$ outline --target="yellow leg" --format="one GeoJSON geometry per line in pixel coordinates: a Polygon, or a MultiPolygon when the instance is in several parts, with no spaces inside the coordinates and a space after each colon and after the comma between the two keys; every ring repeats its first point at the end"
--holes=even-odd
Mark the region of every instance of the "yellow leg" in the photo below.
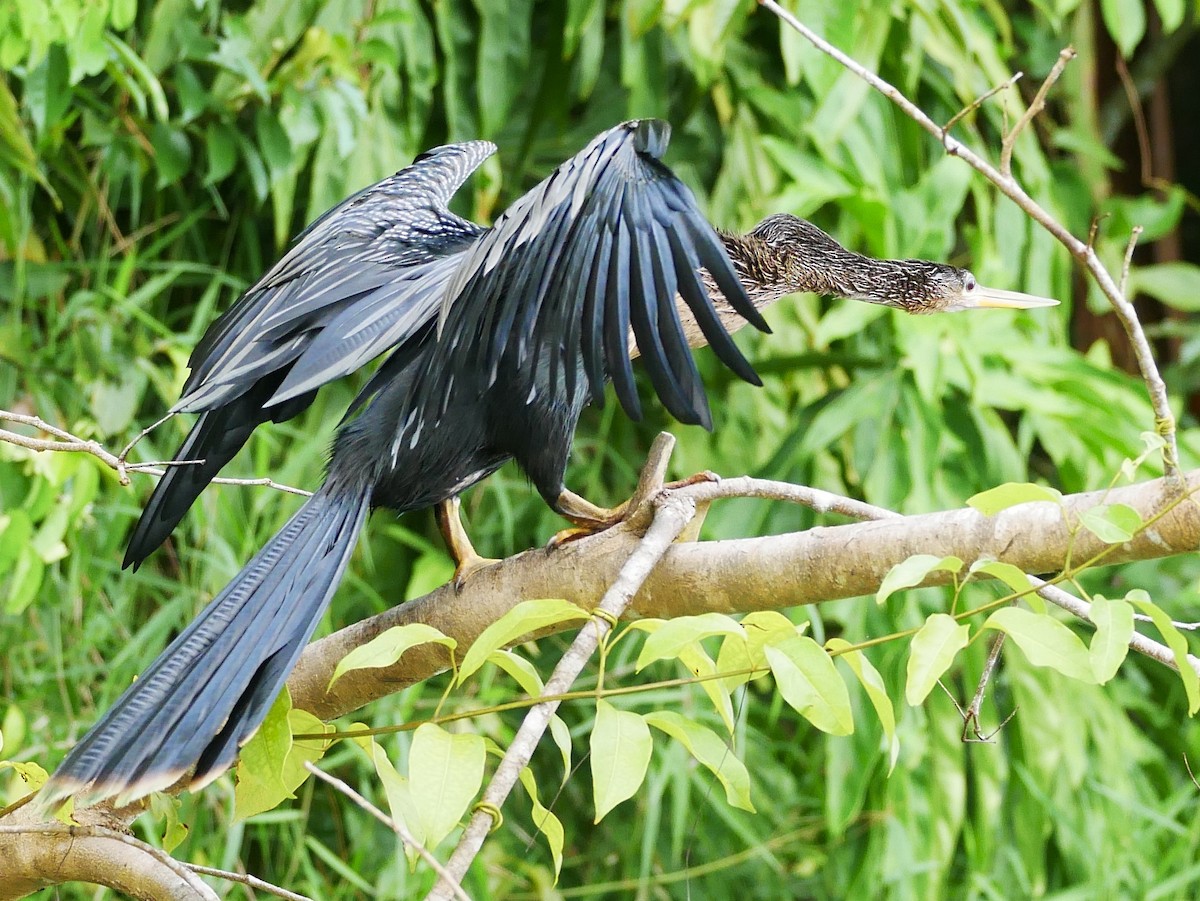
{"type": "MultiPolygon", "coordinates": [[[[630,514],[629,500],[614,508],[603,508],[564,488],[559,495],[555,507],[556,511],[573,524],[574,528],[559,531],[548,544],[552,548],[603,531],[620,523],[630,514]]],[[[716,481],[720,478],[711,472],[701,472],[685,479],[665,484],[662,488],[679,488],[703,482],[716,481]]]]}
{"type": "Polygon", "coordinates": [[[455,564],[455,571],[453,581],[456,589],[460,590],[471,575],[481,569],[499,562],[497,559],[481,557],[476,551],[461,521],[461,503],[458,496],[438,503],[435,509],[435,515],[441,532],[455,564]]]}

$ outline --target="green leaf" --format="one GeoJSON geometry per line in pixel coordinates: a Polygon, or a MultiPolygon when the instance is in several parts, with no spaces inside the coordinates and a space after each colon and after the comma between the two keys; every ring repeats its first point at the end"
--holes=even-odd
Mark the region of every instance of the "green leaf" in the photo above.
{"type": "Polygon", "coordinates": [[[1083,511],[1079,515],[1080,522],[1085,528],[1107,544],[1117,544],[1130,541],[1142,527],[1143,523],[1139,513],[1129,506],[1122,504],[1098,505],[1083,511]]]}
{"type": "Polygon", "coordinates": [[[792,636],[778,643],[765,646],[765,653],[773,675],[785,701],[817,728],[834,735],[847,735],[853,732],[854,725],[847,688],[828,653],[810,638],[803,636],[792,636]]]}
{"type": "MultiPolygon", "coordinates": [[[[383,786],[391,818],[396,822],[404,825],[417,842],[423,845],[426,840],[423,823],[413,801],[408,779],[399,774],[382,748],[370,734],[353,739],[368,755],[383,786]]],[[[406,844],[405,851],[411,865],[418,857],[417,851],[406,844]]],[[[351,731],[368,728],[363,724],[357,723],[351,725],[351,731]]]]}
{"type": "Polygon", "coordinates": [[[1126,59],[1131,59],[1146,30],[1146,21],[1145,8],[1142,0],[1101,0],[1100,5],[1103,20],[1108,31],[1126,59]]]}
{"type": "Polygon", "coordinates": [[[538,796],[536,782],[529,768],[525,766],[520,773],[520,779],[530,798],[532,818],[535,827],[546,839],[551,851],[554,868],[555,878],[557,881],[561,871],[565,833],[561,822],[555,814],[542,805],[538,796]]]}
{"type": "Polygon", "coordinates": [[[1000,561],[980,559],[971,565],[968,571],[968,576],[978,572],[989,575],[1001,581],[1015,593],[1022,594],[1030,591],[1033,587],[1026,573],[1014,565],[1000,561]]]}
{"type": "Polygon", "coordinates": [[[213,185],[227,177],[233,170],[237,161],[238,145],[237,133],[227,124],[222,122],[215,122],[208,125],[205,131],[205,154],[208,166],[204,181],[204,185],[213,185]]]}
{"type": "Polygon", "coordinates": [[[750,778],[746,767],[733,751],[715,732],[673,711],[654,711],[645,715],[644,719],[647,724],[664,732],[682,743],[694,759],[713,773],[723,786],[727,801],[731,806],[751,812],[756,812],[750,797],[750,778]]]}
{"type": "Polygon", "coordinates": [[[644,780],[652,750],[652,741],[648,727],[643,717],[631,712],[619,710],[606,700],[600,698],[597,703],[597,714],[590,741],[591,759],[596,824],[618,804],[634,795],[644,780]]]}
{"type": "Polygon", "coordinates": [[[862,652],[853,648],[850,643],[840,638],[831,638],[826,643],[825,647],[831,654],[848,665],[863,687],[879,718],[883,730],[889,763],[889,773],[893,770],[899,754],[899,740],[896,734],[896,724],[894,708],[882,678],[878,671],[862,652]]]}
{"type": "Polygon", "coordinates": [[[409,757],[409,792],[423,827],[424,843],[430,851],[443,841],[458,824],[482,786],[486,753],[485,742],[481,736],[468,733],[453,734],[434,724],[427,723],[418,727],[414,735],[409,757]]]}
{"type": "Polygon", "coordinates": [[[365,644],[353,649],[339,661],[329,682],[329,687],[346,672],[368,668],[386,667],[395,664],[407,650],[423,644],[434,643],[444,646],[453,651],[457,645],[456,640],[445,635],[434,627],[418,622],[390,628],[365,644]]]}
{"type": "Polygon", "coordinates": [[[910,706],[922,704],[937,682],[953,663],[957,655],[969,641],[969,628],[964,624],[960,624],[951,616],[939,613],[931,615],[913,638],[907,668],[905,697],[910,706]]]}
{"type": "MultiPolygon", "coordinates": [[[[724,680],[713,678],[703,678],[699,685],[709,697],[728,730],[732,733],[734,726],[734,716],[730,690],[724,686],[724,680]]],[[[677,656],[681,663],[694,675],[701,678],[714,675],[717,671],[715,663],[698,641],[682,649],[677,656]]]]}
{"type": "Polygon", "coordinates": [[[1139,293],[1148,294],[1168,306],[1181,311],[1192,312],[1200,311],[1200,266],[1184,262],[1170,262],[1134,268],[1130,273],[1127,295],[1131,298],[1139,293]]]}
{"type": "Polygon", "coordinates": [[[1174,625],[1169,615],[1153,602],[1144,590],[1136,589],[1127,593],[1125,600],[1133,605],[1150,617],[1156,628],[1174,655],[1189,702],[1188,713],[1193,716],[1200,708],[1200,677],[1194,667],[1194,658],[1189,655],[1187,639],[1174,625]]]}
{"type": "Polygon", "coordinates": [[[189,170],[191,162],[191,149],[187,136],[180,130],[176,129],[165,123],[154,123],[150,130],[150,138],[154,153],[155,165],[158,173],[157,186],[161,188],[176,183],[189,170]]]}
{"type": "Polygon", "coordinates": [[[26,790],[30,792],[37,791],[48,781],[49,775],[41,765],[33,761],[22,761],[2,760],[0,764],[0,771],[11,768],[20,777],[25,784],[26,790]]]}
{"type": "MultiPolygon", "coordinates": [[[[727,672],[754,669],[768,670],[769,666],[763,649],[766,644],[780,641],[799,633],[798,627],[786,617],[775,611],[755,611],[742,618],[741,623],[744,635],[727,635],[719,650],[716,667],[718,671],[727,672]]],[[[750,681],[750,673],[739,674],[722,678],[723,685],[728,692],[750,681]]],[[[806,622],[802,628],[807,628],[806,622]]]]}
{"type": "Polygon", "coordinates": [[[576,605],[561,599],[537,599],[522,601],[485,629],[474,642],[460,664],[457,681],[460,686],[486,661],[492,652],[513,643],[518,639],[547,628],[567,622],[586,620],[589,615],[576,605]]]}
{"type": "Polygon", "coordinates": [[[643,620],[632,624],[632,628],[641,628],[649,632],[636,664],[636,671],[640,671],[650,663],[663,659],[678,657],[683,650],[703,638],[720,634],[741,636],[745,634],[741,625],[729,616],[715,612],[691,616],[683,616],[668,620],[643,620]]]}
{"type": "Polygon", "coordinates": [[[977,494],[968,499],[967,504],[986,516],[994,515],[1001,511],[1024,503],[1037,502],[1050,502],[1062,505],[1062,494],[1054,488],[1030,483],[1014,483],[1010,482],[977,494]]]}
{"type": "Polygon", "coordinates": [[[1114,676],[1129,652],[1129,643],[1134,631],[1134,619],[1132,607],[1123,599],[1106,600],[1103,596],[1094,595],[1091,602],[1089,616],[1096,628],[1089,649],[1089,657],[1092,670],[1098,684],[1105,684],[1114,676]]]}
{"type": "Polygon", "coordinates": [[[179,812],[181,805],[181,799],[166,794],[162,792],[155,792],[150,797],[150,807],[152,815],[163,821],[162,845],[169,854],[188,836],[189,828],[179,820],[179,812]]]}
{"type": "Polygon", "coordinates": [[[876,603],[882,605],[896,591],[921,584],[932,571],[944,571],[956,573],[962,570],[963,561],[955,556],[938,557],[924,554],[917,554],[910,557],[892,567],[882,581],[876,595],[876,603]]]}
{"type": "Polygon", "coordinates": [[[274,808],[284,800],[292,796],[291,790],[285,786],[283,775],[285,762],[292,746],[292,734],[288,720],[288,713],[291,709],[290,693],[285,688],[275,700],[262,724],[242,749],[238,759],[234,815],[236,819],[241,820],[274,808]]]}
{"type": "Polygon", "coordinates": [[[1036,613],[1016,607],[1009,607],[994,612],[984,624],[984,628],[997,629],[1007,634],[1021,649],[1033,665],[1051,668],[1065,675],[1087,683],[1096,683],[1088,651],[1082,641],[1066,626],[1049,615],[1036,613]]]}

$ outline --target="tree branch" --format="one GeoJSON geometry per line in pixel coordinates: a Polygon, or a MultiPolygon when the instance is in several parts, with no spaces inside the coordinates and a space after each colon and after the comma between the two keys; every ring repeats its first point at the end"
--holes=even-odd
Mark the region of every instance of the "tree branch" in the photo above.
{"type": "MultiPolygon", "coordinates": [[[[1088,560],[1100,554],[1105,565],[1192,552],[1200,545],[1200,508],[1192,497],[1200,488],[1200,469],[1186,474],[1184,495],[1167,479],[1065,497],[1062,506],[1047,502],[1023,504],[988,517],[971,508],[904,517],[879,510],[875,521],[809,529],[805,532],[764,537],[672,545],[632,601],[627,615],[669,618],[706,612],[740,613],[873,594],[892,567],[916,553],[954,555],[968,562],[984,558],[1000,559],[1032,573],[1059,573],[1070,560],[1088,560]],[[1148,525],[1129,543],[1108,546],[1078,525],[1080,513],[1098,505],[1118,503],[1133,507],[1148,525]]],[[[422,621],[457,639],[459,647],[468,647],[484,629],[523,599],[560,597],[592,610],[641,540],[635,528],[626,524],[552,550],[532,549],[472,575],[459,591],[451,585],[343,629],[308,646],[288,684],[295,704],[329,720],[448,668],[446,649],[433,644],[414,647],[392,667],[348,672],[326,691],[334,667],[348,652],[393,626],[422,621]]],[[[733,478],[672,490],[694,502],[767,494],[760,480],[733,478]]],[[[1136,635],[1134,648],[1173,666],[1173,655],[1162,646],[1136,635]]],[[[1087,603],[1058,590],[1047,599],[1086,619],[1087,603]]],[[[925,584],[945,584],[951,575],[935,572],[925,584]]]]}

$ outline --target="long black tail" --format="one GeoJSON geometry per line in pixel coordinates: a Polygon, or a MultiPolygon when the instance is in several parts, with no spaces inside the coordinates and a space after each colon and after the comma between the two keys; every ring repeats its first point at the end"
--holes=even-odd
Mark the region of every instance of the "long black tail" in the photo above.
{"type": "Polygon", "coordinates": [[[315,628],[339,582],[369,508],[370,488],[325,484],[233,580],[166,649],[66,757],[42,792],[43,804],[81,793],[90,801],[113,797],[119,806],[171,785],[190,771],[193,789],[205,784],[233,764],[239,748],[258,728],[315,628]]]}
{"type": "Polygon", "coordinates": [[[282,422],[297,415],[309,406],[316,392],[310,392],[269,408],[262,407],[275,392],[290,367],[262,378],[244,393],[218,408],[203,412],[176,453],[175,461],[202,461],[171,467],[157,484],[136,525],[127,547],[123,567],[136,567],[167,538],[203,490],[244,445],[254,430],[267,421],[282,422]]]}

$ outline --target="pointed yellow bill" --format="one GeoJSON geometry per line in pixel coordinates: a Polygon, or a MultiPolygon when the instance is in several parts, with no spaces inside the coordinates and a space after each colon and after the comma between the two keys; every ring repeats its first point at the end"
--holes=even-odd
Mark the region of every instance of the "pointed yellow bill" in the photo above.
{"type": "Polygon", "coordinates": [[[1048,307],[1058,305],[1058,300],[1007,290],[976,285],[973,289],[964,293],[962,299],[962,308],[989,308],[1026,309],[1048,307]]]}

